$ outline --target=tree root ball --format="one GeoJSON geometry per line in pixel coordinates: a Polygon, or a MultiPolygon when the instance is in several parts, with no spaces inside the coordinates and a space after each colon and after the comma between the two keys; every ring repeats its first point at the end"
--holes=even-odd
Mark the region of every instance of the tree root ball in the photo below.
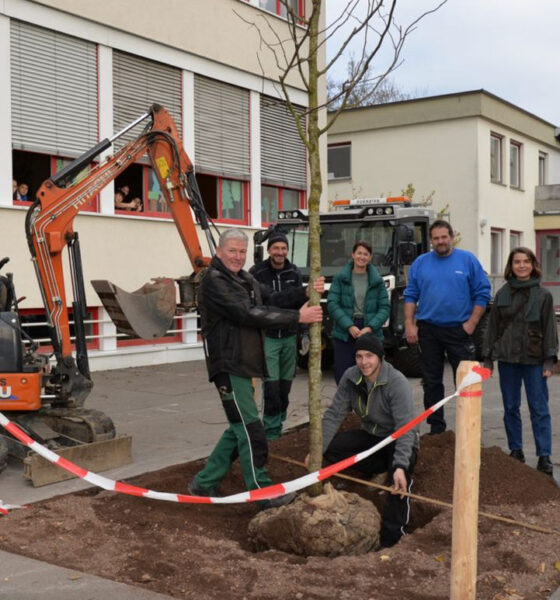
{"type": "Polygon", "coordinates": [[[302,556],[315,556],[334,557],[342,555],[361,555],[378,548],[381,519],[378,511],[373,504],[356,494],[336,490],[328,482],[324,487],[324,493],[313,498],[306,494],[300,494],[292,504],[260,512],[250,521],[248,529],[249,539],[256,551],[274,549],[302,556]]]}

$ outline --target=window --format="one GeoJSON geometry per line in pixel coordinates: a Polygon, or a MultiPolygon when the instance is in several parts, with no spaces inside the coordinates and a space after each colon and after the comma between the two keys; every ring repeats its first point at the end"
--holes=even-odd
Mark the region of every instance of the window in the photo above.
{"type": "Polygon", "coordinates": [[[522,145],[518,142],[512,140],[510,143],[510,186],[516,188],[521,188],[521,163],[522,145]]]}
{"type": "Polygon", "coordinates": [[[351,178],[351,144],[328,145],[328,180],[351,178]]]}
{"type": "Polygon", "coordinates": [[[503,230],[493,228],[491,231],[491,274],[502,274],[503,270],[503,230]]]}
{"type": "Polygon", "coordinates": [[[502,175],[502,136],[495,134],[491,134],[491,141],[490,154],[491,162],[490,166],[491,170],[491,181],[495,183],[502,183],[503,180],[502,175]]]}
{"type": "Polygon", "coordinates": [[[548,180],[548,154],[543,152],[539,152],[538,163],[538,185],[546,185],[548,180]]]}
{"type": "Polygon", "coordinates": [[[560,231],[554,230],[552,231],[543,231],[537,232],[537,256],[541,265],[543,273],[542,280],[542,285],[546,287],[552,294],[556,311],[560,311],[560,231]]]}
{"type": "Polygon", "coordinates": [[[268,11],[278,15],[284,18],[287,18],[287,6],[291,9],[300,17],[304,17],[304,0],[258,0],[260,7],[268,11]]]}
{"type": "Polygon", "coordinates": [[[299,190],[294,190],[283,188],[278,188],[270,186],[262,186],[261,191],[261,215],[262,225],[268,225],[269,223],[276,222],[278,217],[278,211],[283,210],[292,210],[302,207],[304,198],[304,193],[299,190]]]}
{"type": "Polygon", "coordinates": [[[38,152],[55,156],[76,157],[98,142],[98,91],[97,44],[23,22],[10,19],[10,60],[12,145],[14,149],[38,152]]]}
{"type": "Polygon", "coordinates": [[[510,251],[514,248],[521,246],[521,232],[510,230],[510,251]]]}
{"type": "Polygon", "coordinates": [[[197,174],[197,181],[205,209],[208,214],[211,218],[227,223],[240,224],[247,224],[248,220],[248,204],[249,186],[248,182],[237,180],[223,178],[205,174],[197,174]]]}
{"type": "Polygon", "coordinates": [[[120,208],[115,205],[116,214],[145,215],[150,216],[169,217],[170,213],[165,197],[162,192],[158,179],[152,167],[136,163],[131,165],[120,174],[115,180],[115,200],[117,200],[117,194],[121,194],[118,199],[125,203],[130,204],[130,208],[120,208]],[[135,208],[140,205],[140,209],[135,208]]]}
{"type": "MultiPolygon", "coordinates": [[[[12,154],[13,166],[13,178],[14,186],[17,186],[14,192],[14,205],[27,206],[34,200],[39,189],[43,182],[69,164],[72,160],[46,154],[14,150],[12,154]],[[23,186],[27,187],[27,196],[26,200],[22,201],[21,196],[23,186]]],[[[89,201],[88,204],[79,210],[93,212],[98,210],[98,197],[96,196],[89,201]]],[[[77,175],[73,178],[73,183],[77,183],[89,174],[91,167],[86,167],[77,175]]]]}

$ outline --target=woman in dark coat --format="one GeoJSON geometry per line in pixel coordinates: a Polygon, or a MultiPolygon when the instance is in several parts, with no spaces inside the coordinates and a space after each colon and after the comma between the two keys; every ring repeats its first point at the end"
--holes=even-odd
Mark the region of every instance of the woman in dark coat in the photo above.
{"type": "Polygon", "coordinates": [[[332,320],[332,335],[334,347],[334,369],[337,385],[346,369],[355,364],[355,355],[354,344],[356,339],[366,333],[373,333],[383,340],[382,326],[389,316],[390,310],[390,300],[383,280],[376,269],[371,263],[372,249],[368,242],[358,241],[353,247],[352,258],[342,270],[335,275],[328,296],[327,307],[332,320]]]}
{"type": "Polygon", "coordinates": [[[558,345],[557,330],[552,295],[540,285],[541,272],[535,255],[529,248],[517,247],[510,252],[504,274],[506,283],[496,294],[490,315],[484,345],[485,366],[493,368],[493,360],[497,360],[504,408],[504,421],[511,457],[525,463],[522,438],[522,424],[520,410],[522,382],[525,387],[538,460],[537,469],[552,476],[553,466],[550,459],[551,449],[551,420],[549,408],[547,379],[551,376],[554,363],[557,359],[558,345]]]}

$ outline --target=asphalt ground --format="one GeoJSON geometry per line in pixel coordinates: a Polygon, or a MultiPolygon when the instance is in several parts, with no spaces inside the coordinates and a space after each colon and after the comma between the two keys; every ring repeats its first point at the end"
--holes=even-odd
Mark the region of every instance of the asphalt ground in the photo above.
{"type": "MultiPolygon", "coordinates": [[[[98,372],[93,373],[94,387],[86,406],[106,412],[114,421],[118,432],[132,435],[133,463],[103,474],[114,479],[122,479],[208,456],[226,426],[226,420],[214,386],[208,382],[204,361],[189,362],[98,372]]],[[[168,597],[92,576],[0,551],[0,600],[32,600],[39,597],[43,600],[104,600],[108,598],[154,600],[168,597]]],[[[22,505],[83,489],[90,485],[80,480],[73,480],[35,488],[22,477],[22,465],[10,459],[9,467],[0,475],[0,498],[4,503],[22,505]]],[[[498,379],[496,375],[483,384],[482,442],[484,446],[498,446],[507,452],[507,442],[502,420],[503,411],[498,379]]],[[[293,385],[287,423],[289,428],[307,422],[307,373],[300,370],[293,385]]],[[[555,376],[549,381],[550,401],[553,425],[553,453],[557,482],[560,474],[560,376],[555,376]]],[[[526,463],[534,467],[537,461],[526,402],[522,402],[526,463]]],[[[322,404],[326,409],[336,390],[332,371],[323,373],[322,404]]],[[[421,380],[410,378],[418,413],[423,410],[421,380]]],[[[448,428],[455,428],[455,400],[450,400],[445,409],[448,428]]],[[[454,389],[451,372],[447,366],[445,374],[446,394],[451,394],[454,389]]],[[[421,423],[421,434],[428,431],[427,424],[421,423]]],[[[175,491],[187,493],[186,489],[175,491]]]]}

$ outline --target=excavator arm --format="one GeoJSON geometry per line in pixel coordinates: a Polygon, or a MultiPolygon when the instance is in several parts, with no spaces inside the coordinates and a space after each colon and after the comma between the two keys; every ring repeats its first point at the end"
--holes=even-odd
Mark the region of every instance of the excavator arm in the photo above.
{"type": "Polygon", "coordinates": [[[73,222],[80,209],[96,196],[99,191],[147,152],[167,204],[195,273],[199,273],[209,264],[210,258],[203,255],[192,213],[205,233],[212,253],[215,246],[195,178],[192,164],[184,149],[173,119],[163,107],[154,104],[148,112],[111,139],[102,141],[42,184],[26,218],[26,234],[47,313],[57,365],[55,371],[58,401],[64,405],[72,402],[81,407],[91,387],[83,323],[86,305],[78,233],[73,230],[73,222]],[[131,127],[145,120],[148,122],[143,132],[113,156],[91,169],[88,175],[74,184],[72,179],[131,127]],[[76,362],[73,357],[62,257],[65,247],[69,253],[74,299],[72,304],[76,338],[76,362]]]}
{"type": "MultiPolygon", "coordinates": [[[[78,233],[74,231],[73,222],[79,211],[126,168],[147,153],[195,274],[200,275],[211,259],[203,255],[195,223],[195,219],[205,233],[210,251],[214,253],[215,245],[193,171],[193,166],[184,149],[173,119],[163,107],[154,104],[147,112],[110,139],[105,139],[42,184],[26,217],[26,235],[46,311],[56,361],[51,370],[45,368],[47,358],[28,351],[26,360],[21,357],[23,333],[19,324],[17,305],[0,296],[6,308],[0,308],[0,411],[10,411],[13,420],[34,439],[54,449],[63,457],[79,462],[84,469],[101,471],[131,462],[130,436],[116,436],[114,424],[108,416],[98,411],[84,408],[84,403],[93,386],[89,369],[84,322],[86,302],[78,233]],[[85,177],[77,177],[124,133],[142,123],[146,123],[140,135],[106,160],[99,161],[85,177]],[[72,306],[76,354],[74,359],[62,256],[67,248],[73,291],[72,306]]],[[[24,476],[38,486],[69,477],[36,454],[27,456],[27,449],[11,437],[0,432],[0,471],[5,463],[6,452],[24,460],[24,476]]],[[[163,332],[167,329],[175,309],[175,290],[165,285],[167,326],[163,320],[163,332]]],[[[149,300],[157,299],[153,308],[159,309],[161,295],[157,292],[144,295],[149,300]]],[[[141,306],[142,294],[132,294],[132,305],[141,306]]],[[[137,323],[144,323],[147,319],[139,318],[137,323]]]]}

